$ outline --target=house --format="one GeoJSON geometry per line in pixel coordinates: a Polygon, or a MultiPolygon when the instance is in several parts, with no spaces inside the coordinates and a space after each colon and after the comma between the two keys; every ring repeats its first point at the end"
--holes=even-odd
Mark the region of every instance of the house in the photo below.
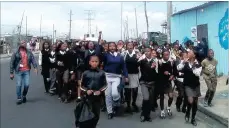
{"type": "Polygon", "coordinates": [[[202,39],[206,39],[207,40],[207,44],[209,48],[214,50],[215,54],[215,57],[218,61],[218,67],[217,65],[218,74],[221,74],[228,75],[228,65],[229,67],[228,60],[229,56],[228,55],[228,7],[229,4],[228,1],[223,1],[221,2],[216,1],[212,2],[207,2],[201,5],[174,13],[171,18],[171,42],[176,42],[174,41],[178,40],[183,43],[187,40],[192,40],[196,45],[198,41],[202,41],[202,39]]]}

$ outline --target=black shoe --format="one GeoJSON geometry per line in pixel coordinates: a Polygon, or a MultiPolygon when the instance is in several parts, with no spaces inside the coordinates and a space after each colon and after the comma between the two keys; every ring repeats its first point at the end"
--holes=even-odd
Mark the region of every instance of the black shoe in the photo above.
{"type": "Polygon", "coordinates": [[[77,121],[75,121],[75,124],[76,128],[79,128],[79,122],[77,121]]]}
{"type": "Polygon", "coordinates": [[[113,115],[117,115],[118,109],[118,107],[114,107],[113,110],[113,115]]]}
{"type": "Polygon", "coordinates": [[[108,118],[109,120],[113,118],[113,114],[111,112],[109,115],[108,113],[108,118]]]}
{"type": "Polygon", "coordinates": [[[51,96],[55,95],[55,92],[54,92],[50,90],[49,93],[51,96]]]}
{"type": "Polygon", "coordinates": [[[69,99],[65,98],[63,102],[65,103],[69,103],[70,102],[69,99]]]}
{"type": "Polygon", "coordinates": [[[204,106],[204,107],[208,107],[208,105],[207,101],[204,100],[204,104],[203,102],[204,106]]]}
{"type": "Polygon", "coordinates": [[[157,109],[158,108],[158,104],[156,102],[154,108],[157,109]]]}
{"type": "Polygon", "coordinates": [[[189,122],[190,116],[190,115],[186,113],[185,116],[185,121],[188,122],[189,122]]]}
{"type": "Polygon", "coordinates": [[[182,110],[183,113],[186,113],[186,108],[183,107],[182,110]]]}
{"type": "Polygon", "coordinates": [[[214,105],[212,103],[208,103],[208,106],[211,107],[214,105]]]}
{"type": "Polygon", "coordinates": [[[142,122],[149,121],[147,122],[152,122],[152,119],[150,117],[146,117],[141,115],[140,117],[140,121],[142,122]]]}
{"type": "Polygon", "coordinates": [[[181,111],[180,107],[176,106],[177,112],[181,112],[181,111]]]}
{"type": "Polygon", "coordinates": [[[125,101],[122,97],[121,102],[122,105],[123,103],[124,105],[125,101]]]}
{"type": "Polygon", "coordinates": [[[145,120],[149,122],[152,122],[152,119],[149,117],[145,117],[145,120]]]}
{"type": "Polygon", "coordinates": [[[133,111],[137,113],[139,112],[139,110],[138,106],[134,103],[132,103],[133,111]]]}
{"type": "Polygon", "coordinates": [[[193,119],[192,118],[191,123],[193,126],[197,126],[197,123],[195,119],[193,119]]]}
{"type": "Polygon", "coordinates": [[[102,106],[101,111],[104,112],[106,111],[106,106],[104,106],[106,105],[102,106]]]}
{"type": "Polygon", "coordinates": [[[24,103],[28,102],[27,101],[27,99],[24,95],[22,101],[24,103]]]}
{"type": "Polygon", "coordinates": [[[145,122],[145,117],[144,116],[140,116],[140,120],[141,122],[145,122]]]}
{"type": "Polygon", "coordinates": [[[61,97],[60,100],[61,98],[61,102],[65,102],[65,99],[67,98],[61,97]]]}
{"type": "Polygon", "coordinates": [[[22,104],[22,100],[20,99],[18,99],[16,103],[18,105],[22,104]]]}
{"type": "Polygon", "coordinates": [[[130,106],[128,106],[125,111],[127,113],[132,114],[132,110],[130,106]]]}
{"type": "Polygon", "coordinates": [[[140,120],[141,122],[145,122],[146,120],[144,114],[143,116],[143,112],[141,112],[140,120]]]}
{"type": "Polygon", "coordinates": [[[154,112],[156,111],[154,107],[152,107],[151,111],[154,112]]]}

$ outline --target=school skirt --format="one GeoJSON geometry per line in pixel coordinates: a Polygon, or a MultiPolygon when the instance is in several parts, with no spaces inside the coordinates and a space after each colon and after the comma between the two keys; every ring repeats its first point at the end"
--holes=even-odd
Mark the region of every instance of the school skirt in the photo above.
{"type": "Polygon", "coordinates": [[[172,84],[170,81],[166,82],[163,81],[163,82],[159,79],[158,83],[157,84],[157,89],[156,89],[159,95],[160,94],[164,94],[173,93],[173,89],[172,84]]]}
{"type": "Polygon", "coordinates": [[[185,86],[185,93],[187,97],[200,97],[201,96],[200,87],[201,86],[198,86],[194,88],[188,87],[190,86],[185,86]]]}
{"type": "Polygon", "coordinates": [[[139,87],[140,83],[139,85],[139,74],[128,74],[129,84],[130,85],[125,85],[125,88],[135,88],[139,87]]]}

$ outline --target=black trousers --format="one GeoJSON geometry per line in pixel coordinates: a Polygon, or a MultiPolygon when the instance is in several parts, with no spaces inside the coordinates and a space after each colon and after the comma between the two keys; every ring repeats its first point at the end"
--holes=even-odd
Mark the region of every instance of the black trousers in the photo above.
{"type": "Polygon", "coordinates": [[[49,92],[50,86],[50,81],[47,80],[47,78],[50,78],[49,68],[43,68],[42,66],[42,70],[41,74],[42,74],[45,88],[46,93],[47,92],[49,92]]]}
{"type": "Polygon", "coordinates": [[[184,100],[184,95],[185,97],[184,92],[184,86],[182,82],[176,80],[175,83],[176,87],[177,85],[178,92],[178,96],[176,101],[176,105],[179,109],[181,105],[184,100]]]}
{"type": "Polygon", "coordinates": [[[100,116],[100,112],[101,100],[101,96],[91,96],[87,97],[92,104],[92,110],[95,115],[95,117],[91,120],[83,122],[80,122],[79,124],[79,128],[96,128],[96,126],[99,120],[100,116]]]}
{"type": "Polygon", "coordinates": [[[68,87],[69,89],[68,85],[69,75],[69,70],[66,70],[62,71],[58,70],[56,73],[58,83],[57,86],[57,92],[59,97],[63,97],[66,98],[68,94],[68,87]]]}
{"type": "Polygon", "coordinates": [[[138,87],[136,88],[125,88],[125,94],[124,92],[125,98],[126,103],[127,101],[127,106],[130,107],[131,99],[132,97],[132,105],[136,105],[136,102],[138,94],[138,87]]]}
{"type": "Polygon", "coordinates": [[[155,102],[154,98],[155,98],[154,96],[155,82],[140,82],[141,86],[142,96],[143,96],[142,109],[142,113],[141,115],[147,118],[150,118],[150,113],[152,109],[152,108],[154,105],[154,100],[155,102]]]}

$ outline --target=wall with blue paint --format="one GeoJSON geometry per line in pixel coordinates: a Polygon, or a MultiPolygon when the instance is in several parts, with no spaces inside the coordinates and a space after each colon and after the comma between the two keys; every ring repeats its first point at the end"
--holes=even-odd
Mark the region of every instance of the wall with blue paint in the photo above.
{"type": "Polygon", "coordinates": [[[229,52],[228,47],[228,2],[218,2],[214,4],[206,7],[205,7],[202,12],[201,9],[189,11],[181,14],[175,15],[171,18],[171,41],[173,42],[178,39],[182,43],[185,39],[189,39],[193,40],[191,37],[191,27],[192,27],[203,24],[207,24],[208,26],[208,40],[209,48],[213,49],[215,52],[215,57],[218,61],[218,67],[217,65],[218,74],[222,73],[226,75],[228,75],[229,69],[228,71],[229,65],[228,61],[229,55],[228,57],[229,52]]]}

